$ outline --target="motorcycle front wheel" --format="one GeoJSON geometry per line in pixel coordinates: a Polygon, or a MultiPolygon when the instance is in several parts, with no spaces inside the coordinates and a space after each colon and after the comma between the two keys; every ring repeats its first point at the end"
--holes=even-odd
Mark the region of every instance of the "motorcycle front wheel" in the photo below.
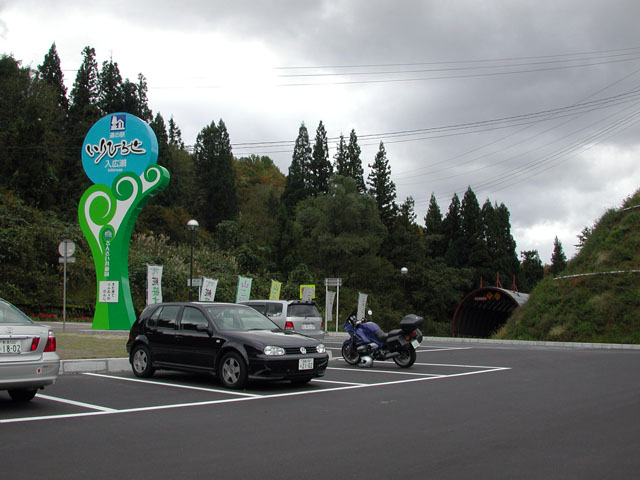
{"type": "Polygon", "coordinates": [[[409,368],[415,363],[416,359],[416,354],[415,349],[411,346],[409,349],[401,353],[399,356],[393,357],[394,362],[401,368],[409,368]]]}
{"type": "Polygon", "coordinates": [[[353,365],[357,365],[360,361],[360,357],[356,349],[352,346],[351,342],[343,345],[342,350],[342,355],[344,359],[348,364],[353,365]]]}

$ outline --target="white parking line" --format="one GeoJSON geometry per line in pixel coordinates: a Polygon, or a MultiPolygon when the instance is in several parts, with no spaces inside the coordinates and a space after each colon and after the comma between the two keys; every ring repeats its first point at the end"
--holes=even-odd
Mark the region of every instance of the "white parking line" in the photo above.
{"type": "MultiPolygon", "coordinates": [[[[507,367],[488,367],[484,370],[445,375],[416,374],[418,378],[412,378],[387,382],[368,384],[354,384],[317,390],[309,390],[266,395],[241,394],[241,398],[232,398],[198,402],[142,407],[118,410],[104,410],[74,414],[16,418],[8,419],[0,419],[0,424],[7,423],[14,423],[45,420],[117,414],[163,410],[201,406],[257,400],[263,400],[333,392],[337,391],[377,387],[442,379],[496,372],[511,369],[507,367]]],[[[353,371],[360,371],[360,369],[342,369],[353,371]]],[[[179,388],[182,386],[169,384],[167,385],[179,388]]],[[[225,391],[224,393],[233,394],[238,392],[225,391]]],[[[124,377],[112,377],[118,379],[124,379],[124,377]]],[[[361,370],[370,372],[373,370],[361,370]]],[[[389,373],[387,370],[382,373],[389,373]]]]}
{"type": "Polygon", "coordinates": [[[449,351],[464,350],[468,350],[472,348],[470,347],[449,347],[427,346],[423,346],[421,345],[418,350],[415,351],[419,353],[436,352],[449,351]]]}
{"type": "MultiPolygon", "coordinates": [[[[482,374],[510,370],[510,367],[481,366],[452,364],[422,363],[417,362],[413,365],[471,369],[475,370],[467,372],[448,374],[430,374],[399,370],[383,370],[367,368],[329,367],[328,370],[341,370],[353,372],[359,372],[382,373],[409,376],[414,377],[397,380],[370,384],[351,382],[345,382],[321,379],[314,379],[311,383],[332,383],[339,386],[329,388],[263,395],[217,389],[182,385],[156,381],[92,373],[85,373],[85,375],[110,379],[176,388],[222,394],[234,396],[234,398],[228,398],[197,402],[133,408],[117,410],[109,408],[41,394],[37,397],[48,400],[77,406],[90,409],[95,411],[71,414],[16,418],[0,419],[0,424],[81,417],[162,410],[193,407],[265,399],[290,397],[355,389],[385,386],[482,374]]],[[[436,350],[419,350],[424,353],[451,350],[469,349],[469,346],[459,348],[444,348],[436,350]]],[[[339,356],[330,360],[343,359],[339,356]]],[[[391,360],[383,363],[394,364],[391,360]]]]}
{"type": "Polygon", "coordinates": [[[338,367],[328,367],[327,370],[337,370],[357,372],[370,373],[386,373],[400,375],[420,376],[437,377],[447,376],[446,375],[430,374],[397,370],[399,371],[391,370],[379,370],[368,368],[352,368],[344,367],[346,368],[338,367]]]}
{"type": "Polygon", "coordinates": [[[56,402],[61,403],[72,405],[108,413],[112,413],[117,412],[117,410],[106,407],[75,401],[47,395],[43,394],[38,394],[38,398],[40,398],[56,402]]]}
{"type": "Polygon", "coordinates": [[[318,383],[328,383],[345,385],[358,386],[366,385],[366,384],[351,382],[334,381],[330,380],[325,380],[315,379],[311,382],[318,383]]]}
{"type": "Polygon", "coordinates": [[[160,386],[177,388],[215,393],[220,393],[245,397],[260,397],[264,395],[244,393],[225,389],[216,389],[192,386],[174,384],[170,383],[151,380],[147,380],[136,378],[130,378],[103,374],[91,373],[85,373],[84,375],[111,379],[132,382],[141,383],[160,386]]]}

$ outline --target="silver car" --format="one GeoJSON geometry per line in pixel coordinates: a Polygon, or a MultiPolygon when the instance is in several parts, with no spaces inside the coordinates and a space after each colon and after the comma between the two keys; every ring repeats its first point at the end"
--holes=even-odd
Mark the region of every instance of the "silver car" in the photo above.
{"type": "Polygon", "coordinates": [[[315,302],[276,300],[248,300],[240,303],[250,306],[261,313],[265,315],[275,323],[282,329],[288,331],[293,331],[297,333],[311,337],[320,341],[324,340],[323,323],[321,315],[316,306],[315,302]]]}
{"type": "Polygon", "coordinates": [[[13,400],[25,402],[30,400],[36,395],[37,390],[54,383],[57,379],[60,363],[60,359],[56,352],[56,339],[49,327],[36,324],[12,304],[0,298],[0,390],[7,390],[13,400]]]}

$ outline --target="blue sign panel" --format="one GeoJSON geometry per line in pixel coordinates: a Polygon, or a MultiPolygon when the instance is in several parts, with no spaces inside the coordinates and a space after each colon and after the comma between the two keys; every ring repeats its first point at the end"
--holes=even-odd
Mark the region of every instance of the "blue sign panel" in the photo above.
{"type": "Polygon", "coordinates": [[[86,135],[83,146],[82,155],[82,162],[86,175],[96,184],[103,184],[110,187],[117,176],[124,172],[130,172],[140,176],[148,165],[156,163],[158,154],[158,145],[156,137],[152,129],[143,121],[137,117],[126,113],[115,113],[106,116],[97,121],[86,135]]]}

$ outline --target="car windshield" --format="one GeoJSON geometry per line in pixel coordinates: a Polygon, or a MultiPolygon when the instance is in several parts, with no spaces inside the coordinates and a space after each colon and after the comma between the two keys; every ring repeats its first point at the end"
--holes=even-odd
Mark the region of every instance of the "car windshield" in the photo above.
{"type": "Polygon", "coordinates": [[[0,300],[0,324],[11,324],[32,325],[33,323],[30,319],[13,305],[1,299],[0,300]]]}
{"type": "Polygon", "coordinates": [[[314,304],[290,304],[288,308],[288,316],[293,317],[321,317],[319,312],[314,304]]]}
{"type": "Polygon", "coordinates": [[[266,330],[278,330],[279,328],[275,323],[254,309],[249,307],[230,305],[212,305],[205,307],[218,330],[227,331],[266,330]]]}

